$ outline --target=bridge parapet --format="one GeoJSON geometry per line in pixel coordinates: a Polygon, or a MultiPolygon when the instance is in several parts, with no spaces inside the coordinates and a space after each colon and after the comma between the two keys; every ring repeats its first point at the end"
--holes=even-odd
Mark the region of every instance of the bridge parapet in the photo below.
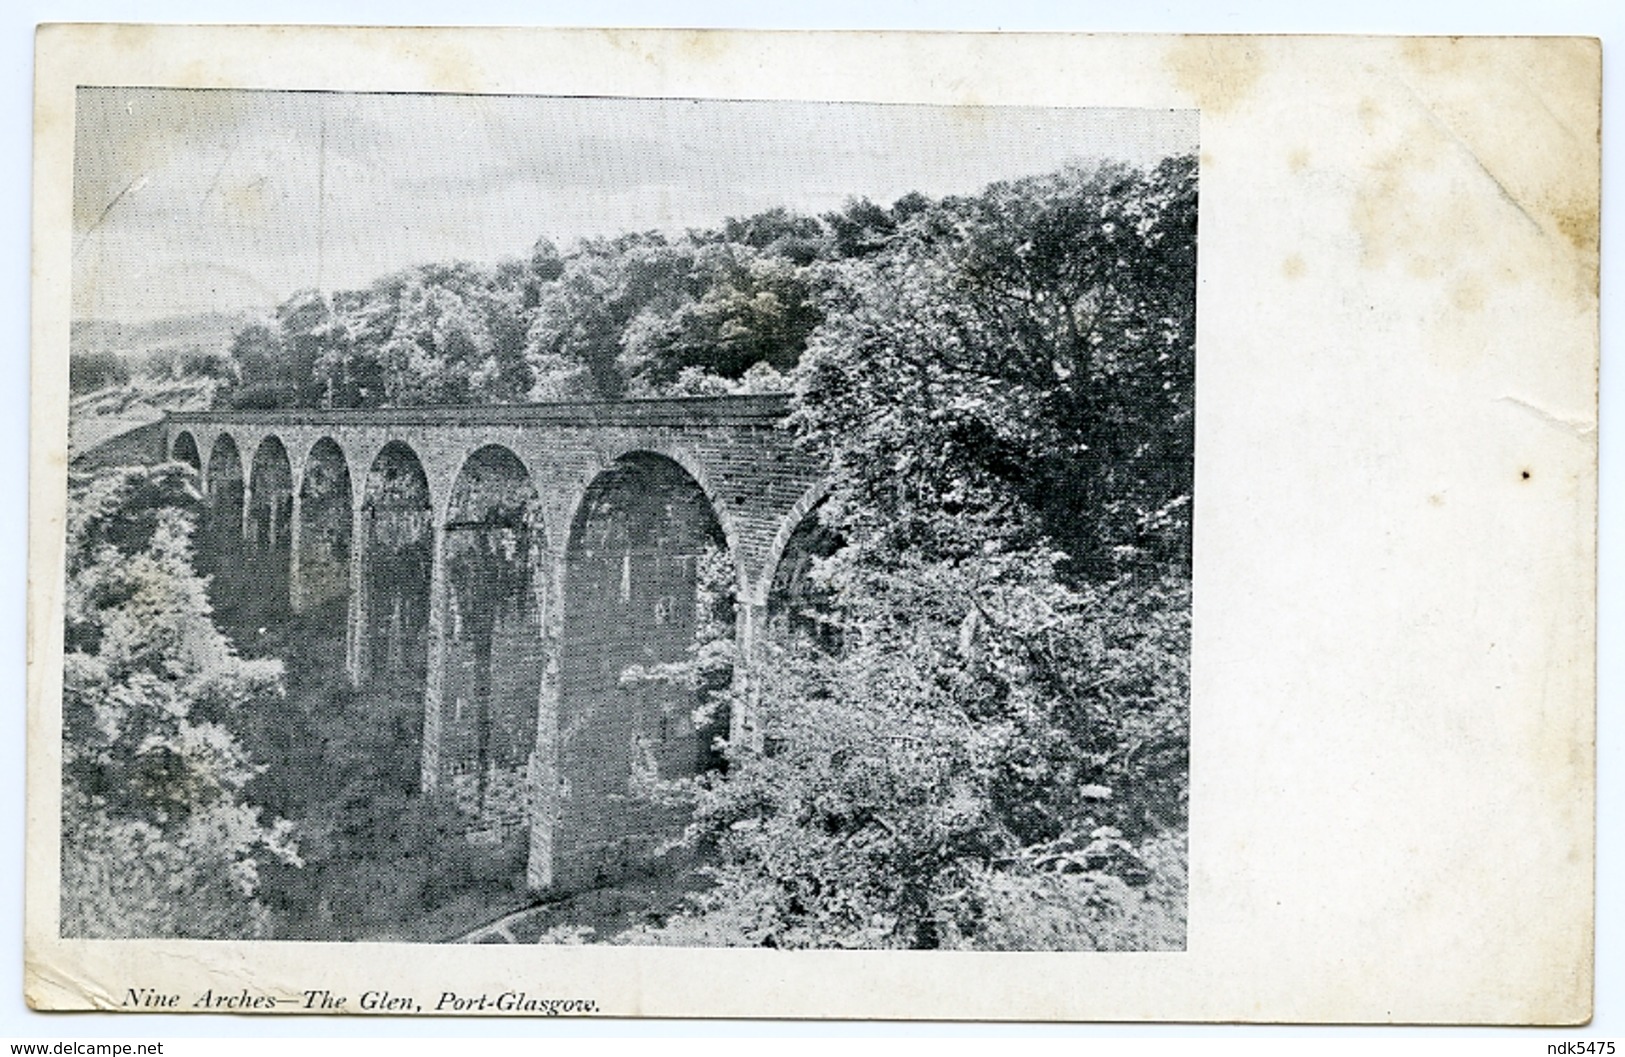
{"type": "Polygon", "coordinates": [[[165,419],[179,425],[212,423],[237,425],[382,426],[486,426],[493,425],[607,427],[663,426],[688,428],[735,425],[773,425],[782,421],[791,407],[788,394],[755,394],[747,395],[676,397],[606,401],[557,402],[532,404],[402,407],[367,409],[223,409],[169,412],[165,419]]]}

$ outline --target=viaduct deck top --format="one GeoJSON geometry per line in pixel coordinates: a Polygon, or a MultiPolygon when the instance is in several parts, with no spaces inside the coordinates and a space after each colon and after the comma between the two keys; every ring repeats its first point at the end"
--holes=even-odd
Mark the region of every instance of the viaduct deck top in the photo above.
{"type": "Polygon", "coordinates": [[[361,409],[316,409],[175,411],[166,413],[166,420],[174,425],[220,423],[247,425],[292,425],[521,426],[625,427],[733,425],[738,426],[771,426],[783,420],[789,410],[789,394],[761,394],[501,405],[401,407],[361,409]]]}

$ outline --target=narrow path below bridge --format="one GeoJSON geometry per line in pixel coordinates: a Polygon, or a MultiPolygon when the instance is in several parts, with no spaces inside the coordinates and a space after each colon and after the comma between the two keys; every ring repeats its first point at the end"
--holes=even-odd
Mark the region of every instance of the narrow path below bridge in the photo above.
{"type": "Polygon", "coordinates": [[[704,886],[704,880],[693,872],[674,876],[634,878],[622,883],[545,901],[510,913],[448,940],[453,943],[476,944],[590,943],[605,944],[636,942],[632,934],[646,928],[659,928],[685,904],[686,898],[704,886]]]}

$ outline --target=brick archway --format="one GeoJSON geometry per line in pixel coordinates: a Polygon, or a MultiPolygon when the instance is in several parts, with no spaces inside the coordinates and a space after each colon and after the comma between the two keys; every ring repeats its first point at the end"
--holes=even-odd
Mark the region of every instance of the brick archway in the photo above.
{"type": "MultiPolygon", "coordinates": [[[[286,448],[294,484],[289,602],[301,614],[328,603],[345,605],[345,667],[356,683],[390,680],[395,692],[417,694],[423,710],[423,785],[444,788],[440,724],[464,697],[464,721],[479,712],[455,669],[469,649],[456,626],[468,603],[454,601],[457,522],[484,517],[460,480],[475,465],[529,481],[541,514],[533,523],[535,620],[524,634],[541,641],[533,743],[521,780],[517,760],[522,733],[497,745],[501,719],[493,718],[486,759],[501,756],[510,786],[522,785],[530,832],[528,880],[538,890],[578,887],[667,840],[681,822],[647,806],[637,783],[708,767],[713,730],[693,730],[694,691],[645,677],[689,657],[700,615],[697,539],[707,544],[710,589],[738,601],[714,627],[743,654],[767,631],[767,597],[795,528],[817,499],[822,467],[783,426],[788,399],[765,395],[491,407],[177,412],[166,418],[166,453],[190,437],[205,454],[206,524],[232,556],[215,593],[228,601],[260,589],[240,576],[248,470],[241,459],[272,435],[286,448]],[[574,662],[565,659],[567,631],[579,631],[591,608],[579,590],[565,600],[572,567],[575,584],[597,583],[600,604],[614,597],[615,621],[597,623],[605,650],[593,661],[592,635],[574,637],[574,662]],[[585,542],[608,521],[642,518],[644,541],[607,554],[603,537],[585,565],[585,542]],[[685,498],[655,518],[627,498],[646,496],[685,498]],[[661,544],[644,530],[670,519],[661,544]],[[589,723],[594,708],[610,708],[608,724],[589,723]],[[633,587],[625,606],[618,600],[623,578],[633,587]],[[596,769],[607,760],[612,775],[600,782],[596,769]],[[641,677],[622,683],[621,675],[641,667],[641,677]],[[622,496],[603,508],[606,492],[622,496]]],[[[505,666],[497,662],[488,700],[502,710],[529,696],[538,679],[532,669],[499,689],[505,666]]],[[[735,709],[734,739],[749,738],[747,705],[735,709]]],[[[457,758],[459,741],[451,720],[445,760],[457,758]]],[[[485,810],[473,829],[507,825],[485,810]]],[[[748,688],[735,685],[733,699],[749,701],[748,688]]],[[[492,658],[504,648],[494,626],[492,658]]]]}
{"type": "Polygon", "coordinates": [[[170,450],[170,456],[173,460],[187,463],[196,471],[201,473],[203,466],[198,445],[191,433],[186,431],[182,431],[174,437],[170,450]]]}
{"type": "Polygon", "coordinates": [[[343,450],[331,436],[323,436],[312,444],[304,460],[298,493],[297,542],[293,563],[292,606],[299,611],[314,609],[349,595],[353,523],[353,488],[349,465],[343,450]]]}
{"type": "Polygon", "coordinates": [[[558,752],[564,798],[554,841],[554,883],[563,888],[580,887],[618,876],[652,851],[682,820],[657,801],[655,782],[691,776],[713,764],[713,740],[728,729],[726,714],[695,724],[696,709],[710,692],[725,689],[731,671],[682,671],[705,641],[733,637],[733,561],[722,526],[701,484],[669,456],[638,450],[621,456],[590,483],[579,505],[565,549],[563,634],[560,649],[558,752]]]}
{"type": "Polygon", "coordinates": [[[433,558],[432,503],[427,476],[415,451],[405,443],[394,439],[385,445],[371,463],[364,488],[360,535],[355,543],[360,549],[362,599],[358,614],[364,633],[359,675],[361,679],[421,680],[427,667],[430,593],[433,558]]]}
{"type": "Polygon", "coordinates": [[[251,464],[244,522],[245,572],[259,586],[254,597],[271,613],[286,613],[289,608],[289,577],[293,540],[294,496],[293,471],[286,447],[278,437],[270,434],[260,441],[251,464]]]}
{"type": "Polygon", "coordinates": [[[196,548],[199,572],[212,577],[211,597],[217,608],[222,608],[221,602],[233,600],[242,581],[243,525],[246,486],[241,455],[234,439],[229,433],[221,432],[214,439],[210,449],[205,476],[205,508],[201,533],[196,548]]]}
{"type": "Polygon", "coordinates": [[[424,775],[430,784],[449,787],[462,810],[499,836],[522,835],[529,811],[527,768],[536,742],[538,712],[553,645],[546,634],[550,571],[539,492],[527,468],[509,448],[487,444],[467,456],[450,490],[438,544],[437,655],[430,658],[424,775]]]}

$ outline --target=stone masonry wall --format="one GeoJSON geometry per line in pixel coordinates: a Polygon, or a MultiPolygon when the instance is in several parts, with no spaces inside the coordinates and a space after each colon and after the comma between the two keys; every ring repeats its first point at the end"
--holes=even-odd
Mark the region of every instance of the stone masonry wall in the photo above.
{"type": "MultiPolygon", "coordinates": [[[[225,437],[249,458],[269,436],[280,440],[291,464],[293,510],[279,514],[296,529],[290,545],[295,607],[301,605],[301,561],[310,560],[307,605],[336,594],[349,598],[352,676],[365,680],[402,662],[425,682],[424,785],[448,790],[471,816],[470,834],[486,840],[529,827],[531,887],[541,890],[578,889],[636,867],[684,821],[648,797],[650,780],[688,774],[709,764],[712,730],[694,730],[694,690],[627,676],[627,670],[686,660],[696,637],[696,576],[702,549],[717,545],[732,563],[742,649],[766,603],[778,553],[816,497],[821,470],[781,426],[784,398],[750,397],[503,408],[185,413],[166,419],[166,452],[184,431],[206,458],[225,437]],[[476,451],[500,445],[534,494],[531,601],[503,606],[490,631],[488,672],[479,674],[488,650],[459,631],[462,614],[445,553],[463,509],[454,489],[476,451]],[[375,473],[405,450],[422,470],[423,496],[380,498],[375,473]],[[349,525],[331,481],[349,482],[349,525]],[[352,556],[347,578],[335,568],[331,551],[352,556]],[[649,470],[625,488],[629,464],[649,470]],[[325,500],[306,511],[302,501],[317,494],[325,500]]],[[[224,477],[213,488],[204,473],[206,492],[228,505],[242,485],[224,477]]]]}

